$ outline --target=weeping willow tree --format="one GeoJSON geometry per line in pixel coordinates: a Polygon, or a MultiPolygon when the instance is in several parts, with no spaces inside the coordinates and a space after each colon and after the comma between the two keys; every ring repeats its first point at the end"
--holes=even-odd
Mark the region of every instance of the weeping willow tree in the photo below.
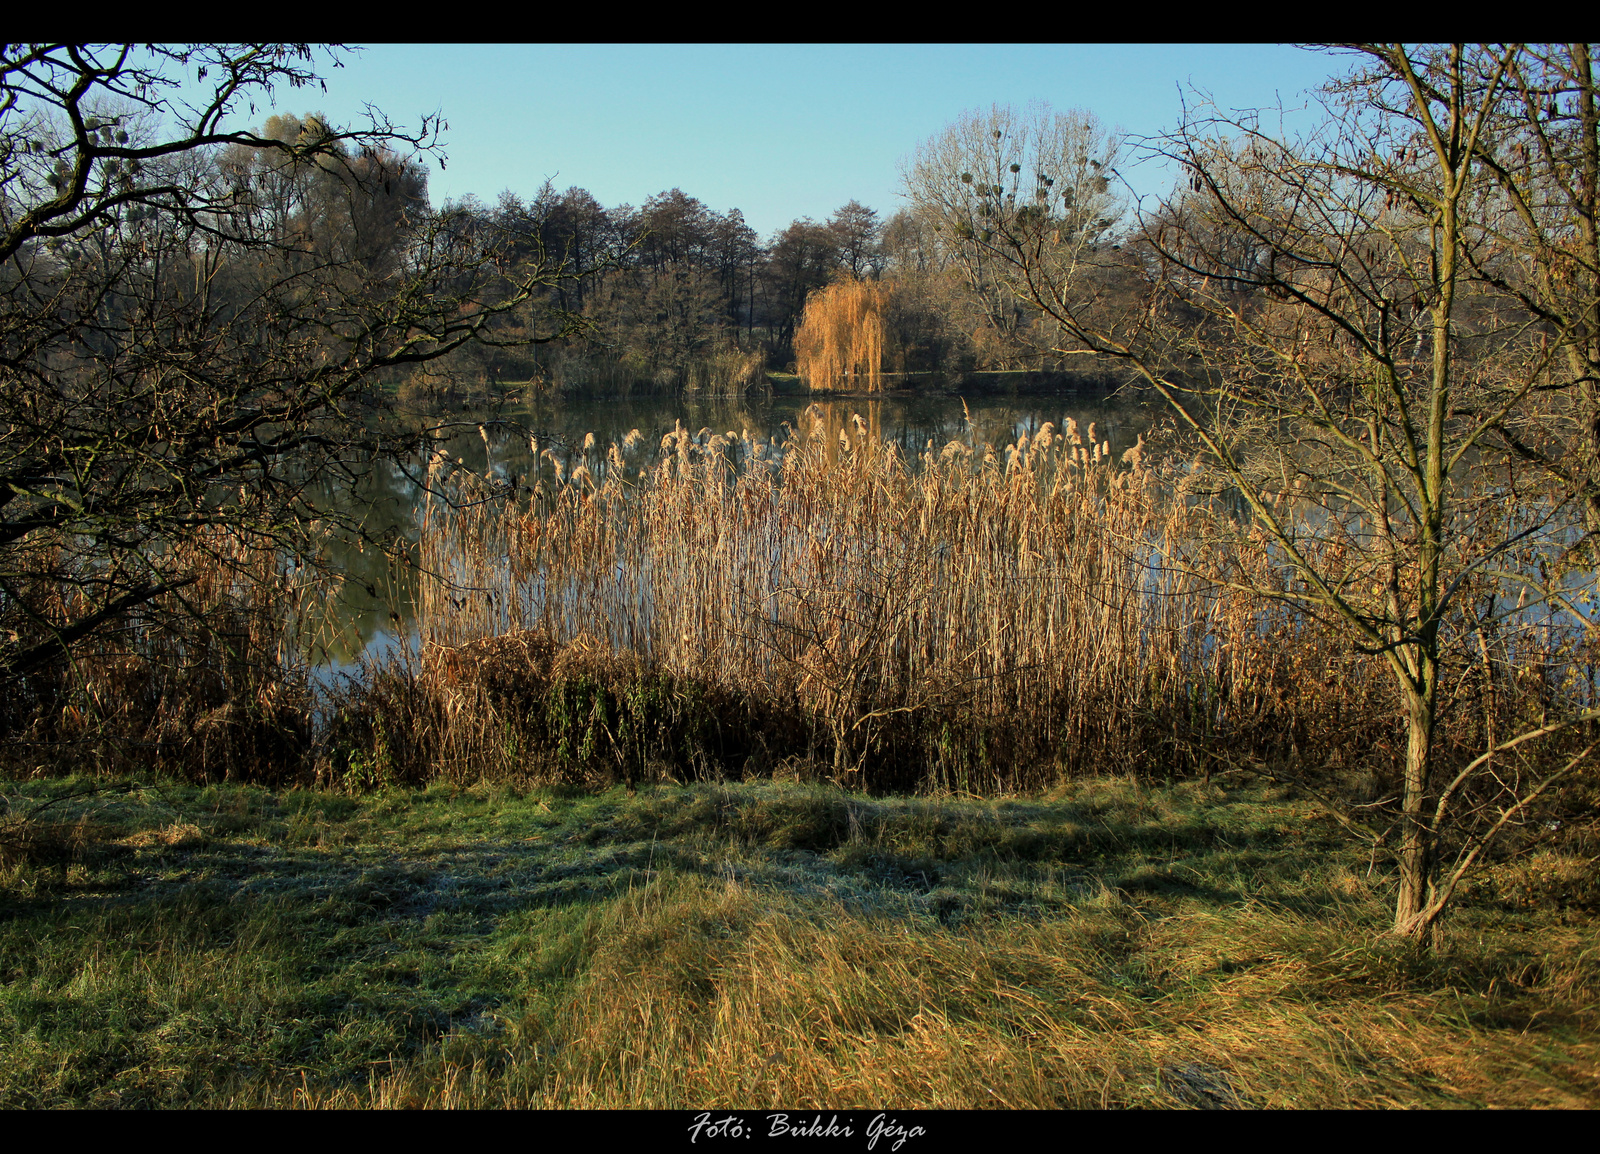
{"type": "Polygon", "coordinates": [[[842,280],[815,291],[809,296],[795,341],[797,368],[813,390],[851,388],[878,391],[883,388],[882,371],[887,333],[888,289],[877,282],[842,280]]]}

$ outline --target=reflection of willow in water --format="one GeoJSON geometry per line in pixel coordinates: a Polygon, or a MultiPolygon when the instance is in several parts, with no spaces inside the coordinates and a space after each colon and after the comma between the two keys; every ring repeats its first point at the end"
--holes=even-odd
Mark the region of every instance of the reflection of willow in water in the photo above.
{"type": "Polygon", "coordinates": [[[1002,728],[1038,755],[1083,770],[1135,769],[1190,756],[1181,745],[1197,734],[1277,741],[1294,725],[1339,726],[1306,690],[1337,676],[1344,705],[1386,693],[1365,662],[1312,622],[1260,606],[1227,582],[1242,558],[1193,547],[1212,511],[1169,496],[1174,479],[1151,467],[1138,446],[1119,455],[1085,437],[1073,421],[1043,424],[1000,449],[975,438],[951,440],[911,457],[864,418],[815,409],[785,443],[722,434],[699,438],[681,427],[653,447],[612,445],[604,471],[581,464],[525,502],[431,505],[422,538],[423,568],[446,579],[425,581],[420,614],[425,646],[449,646],[524,630],[636,654],[677,676],[799,706],[829,731],[836,760],[869,747],[875,733],[897,723],[1002,728]],[[1165,727],[1173,745],[1152,748],[1151,735],[1165,727]],[[1185,568],[1161,562],[1180,553],[1190,558],[1185,568]]]}

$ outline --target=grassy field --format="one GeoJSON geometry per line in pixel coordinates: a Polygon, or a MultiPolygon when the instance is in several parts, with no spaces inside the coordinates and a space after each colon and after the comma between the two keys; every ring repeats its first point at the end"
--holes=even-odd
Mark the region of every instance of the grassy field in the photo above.
{"type": "Polygon", "coordinates": [[[1547,854],[1491,874],[1462,901],[1431,958],[1385,938],[1392,882],[1314,805],[1271,788],[1088,782],[1027,799],[877,798],[799,783],[643,787],[637,794],[488,788],[352,795],[228,786],[131,786],[69,798],[102,782],[9,783],[0,897],[0,1106],[1035,1107],[1600,1106],[1599,969],[1592,864],[1547,854]]]}

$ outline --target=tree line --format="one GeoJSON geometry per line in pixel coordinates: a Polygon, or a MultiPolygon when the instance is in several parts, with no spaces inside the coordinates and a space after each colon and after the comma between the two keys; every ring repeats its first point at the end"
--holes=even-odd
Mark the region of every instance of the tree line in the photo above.
{"type": "MultiPolygon", "coordinates": [[[[566,274],[520,316],[499,322],[507,333],[542,313],[583,318],[582,333],[550,350],[478,347],[465,351],[448,366],[459,388],[476,381],[499,387],[580,393],[635,388],[738,391],[764,381],[766,371],[793,370],[796,333],[811,295],[836,281],[876,280],[901,265],[895,242],[909,234],[897,218],[885,223],[876,210],[851,200],[822,222],[799,218],[763,242],[736,208],[721,214],[680,189],[665,190],[637,207],[626,204],[607,209],[582,187],[559,192],[547,184],[527,200],[508,190],[491,206],[470,195],[444,209],[464,227],[502,242],[513,269],[525,262],[558,262],[566,274]]],[[[913,362],[931,368],[972,368],[977,358],[950,355],[939,321],[908,307],[904,325],[913,362]]]]}
{"type": "MultiPolygon", "coordinates": [[[[445,206],[443,213],[477,235],[499,238],[511,268],[557,262],[565,274],[522,313],[496,322],[508,334],[542,314],[583,318],[582,333],[551,349],[474,346],[451,359],[452,383],[577,392],[639,387],[693,391],[707,386],[733,392],[761,383],[767,371],[794,371],[807,305],[830,285],[880,283],[885,338],[880,373],[962,375],[976,370],[1062,367],[1047,316],[1010,288],[995,263],[968,242],[983,235],[984,196],[1017,197],[1018,171],[990,156],[978,182],[965,170],[954,187],[931,193],[934,160],[927,156],[908,177],[912,203],[889,218],[853,199],[821,222],[802,217],[762,241],[736,208],[721,214],[679,188],[608,209],[581,187],[558,192],[548,183],[528,199],[506,190],[492,206],[470,195],[445,206]],[[955,190],[978,199],[966,220],[955,190]]],[[[1062,221],[1080,245],[1120,245],[1125,206],[1109,178],[1122,146],[1088,113],[1069,116],[1045,143],[1057,175],[1043,175],[1037,187],[1052,191],[1034,207],[1064,213],[1062,221]]],[[[987,134],[1001,121],[991,117],[962,129],[987,134]]]]}

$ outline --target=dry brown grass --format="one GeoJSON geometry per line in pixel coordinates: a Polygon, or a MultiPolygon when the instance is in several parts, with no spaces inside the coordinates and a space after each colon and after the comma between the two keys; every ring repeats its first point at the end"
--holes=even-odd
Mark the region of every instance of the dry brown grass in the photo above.
{"type": "Polygon", "coordinates": [[[653,673],[721,700],[760,704],[789,720],[776,756],[799,753],[826,761],[836,779],[883,788],[921,786],[975,792],[1036,787],[1064,774],[1208,771],[1238,757],[1279,755],[1314,745],[1336,762],[1389,735],[1389,690],[1367,662],[1317,626],[1226,585],[1249,560],[1206,538],[1218,508],[1183,496],[1183,471],[1148,459],[1142,445],[1118,465],[1103,445],[1049,425],[1003,449],[955,441],[908,460],[865,419],[816,405],[784,445],[744,434],[669,433],[653,466],[621,447],[523,506],[430,505],[423,537],[423,569],[440,576],[421,590],[424,662],[450,717],[507,722],[502,658],[483,666],[485,637],[528,637],[542,655],[527,665],[540,685],[563,679],[548,663],[567,644],[614,663],[585,675],[614,688],[653,673]]]}
{"type": "Polygon", "coordinates": [[[437,1064],[375,1075],[367,1086],[295,1093],[295,1105],[565,1108],[920,1108],[1087,1109],[1111,1107],[1292,1108],[1466,1103],[1581,1108],[1593,1099],[1549,1077],[1537,1046],[1502,1023],[1476,1028],[1400,978],[1383,998],[1385,955],[1313,921],[1269,910],[1194,912],[1149,926],[1119,894],[1105,891],[1070,919],[930,932],[842,907],[809,915],[731,882],[649,886],[616,903],[592,927],[594,950],[585,979],[560,1008],[516,1023],[495,1040],[464,1033],[444,1040],[437,1064]]]}
{"type": "MultiPolygon", "coordinates": [[[[295,774],[311,743],[311,696],[301,642],[303,610],[327,595],[329,581],[310,577],[270,549],[252,546],[236,534],[201,529],[180,549],[173,568],[190,582],[107,623],[91,640],[26,677],[4,680],[0,724],[7,732],[6,760],[13,771],[57,770],[119,772],[148,769],[194,779],[246,778],[267,779],[295,774]]],[[[71,621],[92,613],[93,581],[40,573],[53,596],[31,601],[43,607],[44,623],[9,622],[22,634],[43,633],[51,620],[71,621]]]]}

